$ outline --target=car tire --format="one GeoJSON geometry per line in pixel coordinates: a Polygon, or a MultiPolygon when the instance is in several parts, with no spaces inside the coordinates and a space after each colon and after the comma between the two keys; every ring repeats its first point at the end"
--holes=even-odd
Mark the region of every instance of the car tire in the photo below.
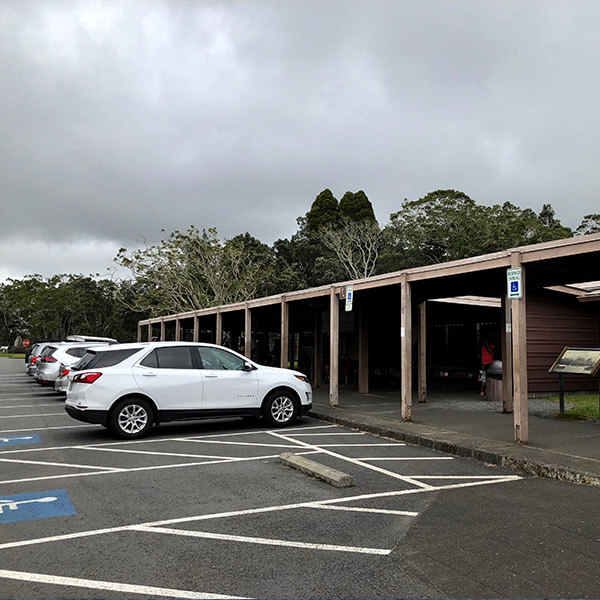
{"type": "Polygon", "coordinates": [[[123,439],[134,439],[143,437],[149,433],[153,425],[155,418],[154,410],[150,403],[144,399],[135,397],[131,397],[120,401],[115,405],[110,414],[108,425],[109,429],[119,437],[123,439]]]}
{"type": "Polygon", "coordinates": [[[263,407],[263,417],[268,424],[274,427],[284,427],[292,424],[299,414],[298,403],[297,399],[292,392],[285,390],[277,390],[270,393],[265,400],[263,407]]]}

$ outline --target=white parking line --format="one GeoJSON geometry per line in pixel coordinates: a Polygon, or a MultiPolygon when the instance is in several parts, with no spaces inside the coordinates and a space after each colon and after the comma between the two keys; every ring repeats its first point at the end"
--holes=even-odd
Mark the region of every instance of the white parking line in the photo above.
{"type": "Polygon", "coordinates": [[[57,585],[81,588],[119,592],[125,595],[155,596],[188,599],[192,600],[227,599],[237,599],[242,597],[192,591],[122,583],[51,575],[16,571],[0,570],[0,577],[10,579],[37,583],[57,585]]]}
{"type": "Polygon", "coordinates": [[[309,543],[276,539],[261,538],[204,532],[183,530],[169,528],[151,527],[141,525],[129,528],[135,531],[152,532],[182,536],[231,541],[264,545],[268,545],[319,550],[345,552],[381,555],[389,555],[393,549],[386,549],[367,547],[360,547],[313,543],[309,543]]]}
{"type": "Polygon", "coordinates": [[[47,427],[31,428],[27,428],[4,430],[0,430],[0,433],[13,433],[20,432],[41,431],[62,429],[81,428],[86,428],[93,427],[93,425],[74,425],[70,426],[59,426],[47,427]]]}
{"type": "MultiPolygon", "coordinates": [[[[326,449],[327,445],[313,445],[276,432],[271,432],[271,435],[290,442],[294,442],[298,444],[302,447],[316,450],[320,449],[325,453],[329,455],[351,463],[380,473],[388,476],[422,488],[431,489],[431,486],[418,480],[413,477],[406,476],[386,470],[371,464],[336,453],[326,449]]],[[[406,444],[395,444],[380,444],[383,446],[403,446],[406,444]]],[[[379,444],[368,444],[374,446],[379,444]]],[[[346,447],[351,445],[341,445],[346,447]]]]}
{"type": "Polygon", "coordinates": [[[192,517],[184,517],[144,523],[72,533],[0,544],[0,550],[38,544],[107,534],[133,530],[142,526],[153,528],[184,523],[246,515],[251,515],[303,508],[312,508],[316,506],[336,504],[379,498],[386,498],[478,486],[522,480],[521,476],[500,476],[495,479],[483,480],[427,488],[414,488],[406,490],[398,490],[322,500],[303,502],[285,505],[277,505],[258,508],[199,515],[192,517]]]}
{"type": "Polygon", "coordinates": [[[96,469],[101,470],[106,470],[112,472],[116,472],[122,469],[116,468],[99,466],[91,465],[82,465],[70,463],[44,462],[46,461],[35,461],[20,459],[16,459],[0,458],[0,462],[18,463],[25,464],[33,464],[51,466],[69,467],[76,468],[96,469]]]}
{"type": "Polygon", "coordinates": [[[146,455],[167,456],[186,457],[197,458],[222,459],[231,458],[224,456],[194,454],[190,454],[166,452],[145,451],[124,449],[105,448],[89,446],[79,449],[105,452],[122,453],[128,453],[146,455]]]}
{"type": "Polygon", "coordinates": [[[0,419],[19,418],[39,417],[56,416],[64,416],[66,412],[63,411],[54,413],[37,414],[15,415],[10,415],[0,416],[0,419]]]}
{"type": "Polygon", "coordinates": [[[450,460],[454,460],[454,457],[449,456],[447,457],[398,457],[376,458],[367,457],[361,458],[357,458],[357,460],[364,461],[423,461],[423,460],[427,461],[450,460]]]}
{"type": "Polygon", "coordinates": [[[361,512],[392,515],[416,517],[420,513],[416,512],[386,509],[355,507],[339,506],[319,504],[313,504],[310,508],[331,510],[351,512],[361,512]]]}
{"type": "MultiPolygon", "coordinates": [[[[309,437],[320,436],[362,436],[366,434],[362,432],[341,432],[331,433],[295,433],[293,437],[311,436],[309,437]]],[[[286,431],[290,431],[287,428],[286,431]]]]}
{"type": "Polygon", "coordinates": [[[226,445],[257,446],[261,447],[284,448],[297,448],[297,445],[283,444],[270,444],[266,443],[244,442],[236,442],[221,440],[207,440],[184,438],[179,438],[178,441],[192,442],[197,443],[202,443],[217,444],[226,445]]]}
{"type": "Polygon", "coordinates": [[[17,408],[31,407],[52,406],[57,406],[56,402],[52,402],[54,403],[36,404],[23,404],[7,406],[0,406],[0,409],[17,408]]]}

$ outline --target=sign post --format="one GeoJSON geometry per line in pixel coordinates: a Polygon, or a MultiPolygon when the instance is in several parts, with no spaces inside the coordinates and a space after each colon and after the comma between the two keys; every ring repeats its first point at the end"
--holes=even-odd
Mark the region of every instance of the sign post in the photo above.
{"type": "Polygon", "coordinates": [[[522,293],[522,271],[521,267],[515,268],[507,269],[507,297],[510,299],[521,299],[523,294],[522,293]]]}
{"type": "Polygon", "coordinates": [[[347,287],[346,285],[346,296],[345,311],[347,312],[352,311],[353,299],[353,287],[352,285],[348,285],[347,287]]]}

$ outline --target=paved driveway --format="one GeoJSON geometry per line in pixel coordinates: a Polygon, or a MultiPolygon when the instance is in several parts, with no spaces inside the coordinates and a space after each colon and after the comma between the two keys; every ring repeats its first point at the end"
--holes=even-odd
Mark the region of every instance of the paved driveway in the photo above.
{"type": "MultiPolygon", "coordinates": [[[[151,438],[129,442],[114,440],[104,428],[77,423],[64,413],[62,398],[19,374],[0,374],[0,559],[3,596],[13,598],[251,597],[255,598],[440,597],[458,590],[456,596],[503,595],[503,586],[494,587],[489,577],[475,577],[464,569],[464,550],[449,549],[477,536],[479,532],[469,530],[469,518],[486,516],[500,528],[505,522],[495,507],[528,482],[508,471],[305,418],[292,428],[273,430],[238,419],[166,425],[156,429],[151,438]],[[358,483],[355,488],[337,489],[280,464],[276,459],[281,452],[295,452],[352,474],[358,483]],[[427,540],[418,539],[425,527],[427,540]],[[443,538],[446,548],[436,545],[443,538]]],[[[514,596],[528,595],[522,586],[514,596]]]]}

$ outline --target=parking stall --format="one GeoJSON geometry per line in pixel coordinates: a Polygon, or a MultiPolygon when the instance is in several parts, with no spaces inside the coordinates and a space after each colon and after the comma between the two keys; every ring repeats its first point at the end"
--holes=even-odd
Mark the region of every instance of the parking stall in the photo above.
{"type": "Polygon", "coordinates": [[[238,419],[164,425],[146,440],[118,441],[99,426],[77,425],[64,413],[62,398],[32,383],[26,375],[3,373],[0,379],[0,577],[6,597],[185,597],[298,597],[397,596],[405,593],[433,594],[424,581],[404,573],[394,562],[395,552],[409,528],[436,496],[456,489],[512,484],[519,478],[509,472],[315,420],[303,419],[293,427],[274,430],[238,419]],[[357,487],[337,489],[278,463],[281,452],[294,452],[348,473],[356,479],[357,487]]]}

